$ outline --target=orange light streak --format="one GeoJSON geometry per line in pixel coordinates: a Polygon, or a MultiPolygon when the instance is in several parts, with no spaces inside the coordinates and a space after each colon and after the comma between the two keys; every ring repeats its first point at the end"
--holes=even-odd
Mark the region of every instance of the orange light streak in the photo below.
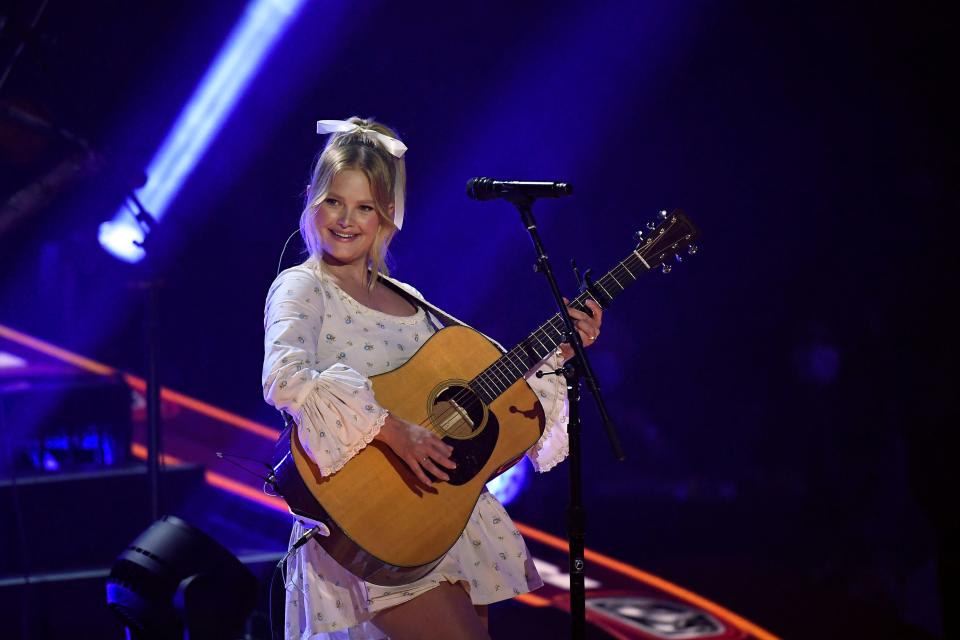
{"type": "MultiPolygon", "coordinates": [[[[585,559],[660,589],[727,620],[761,640],[779,640],[779,638],[716,603],[655,575],[605,555],[586,549],[585,559]]],[[[163,399],[270,440],[275,440],[278,434],[277,430],[242,417],[181,393],[163,387],[160,394],[163,399]]],[[[0,324],[0,336],[98,375],[110,376],[117,373],[116,369],[63,349],[0,324]]],[[[207,470],[204,479],[210,485],[284,513],[290,513],[281,498],[271,496],[221,474],[207,470]]],[[[564,552],[569,553],[568,541],[530,526],[514,522],[523,535],[564,552]]],[[[531,594],[523,594],[513,599],[535,607],[551,606],[550,600],[531,594]]],[[[126,383],[135,390],[145,392],[146,386],[144,379],[128,374],[123,374],[126,383]]],[[[131,454],[140,459],[147,459],[147,450],[143,445],[132,443],[131,454]]],[[[179,464],[184,461],[164,453],[160,459],[166,464],[179,464]]]]}
{"type": "MultiPolygon", "coordinates": [[[[586,549],[584,555],[585,559],[662,590],[729,621],[745,631],[754,635],[760,640],[779,640],[779,638],[721,606],[699,595],[655,575],[605,555],[586,549]]],[[[530,526],[515,522],[519,531],[525,536],[569,554],[568,541],[530,526]]]]}
{"type": "MultiPolygon", "coordinates": [[[[167,388],[161,388],[161,399],[170,402],[264,438],[272,442],[280,435],[277,429],[258,423],[186,395],[167,388]]],[[[117,374],[119,370],[63,349],[54,345],[4,326],[0,324],[0,336],[98,375],[109,376],[117,374]]],[[[145,379],[123,372],[123,380],[133,389],[145,394],[147,385],[145,379]]]]}
{"type": "Polygon", "coordinates": [[[0,324],[0,336],[60,360],[100,375],[108,376],[116,373],[116,369],[89,359],[15,330],[0,324]]]}
{"type": "Polygon", "coordinates": [[[551,601],[545,598],[528,593],[514,596],[513,600],[518,601],[529,606],[538,607],[546,607],[551,606],[551,601]]]}
{"type": "MultiPolygon", "coordinates": [[[[166,388],[161,389],[161,399],[202,414],[214,419],[249,432],[264,438],[272,442],[276,440],[279,434],[278,430],[247,419],[176,391],[166,388]]],[[[130,374],[124,374],[124,379],[130,387],[142,393],[146,392],[146,380],[130,374]]]]}

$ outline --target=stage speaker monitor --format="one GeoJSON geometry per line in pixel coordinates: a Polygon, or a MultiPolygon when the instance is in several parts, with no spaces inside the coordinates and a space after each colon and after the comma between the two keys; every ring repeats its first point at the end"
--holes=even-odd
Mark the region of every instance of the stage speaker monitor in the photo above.
{"type": "Polygon", "coordinates": [[[256,578],[236,557],[205,533],[174,516],[165,516],[153,524],[123,551],[111,569],[106,588],[108,606],[126,624],[129,639],[161,640],[189,638],[193,640],[231,640],[242,635],[244,624],[256,601],[258,585],[256,578]]]}

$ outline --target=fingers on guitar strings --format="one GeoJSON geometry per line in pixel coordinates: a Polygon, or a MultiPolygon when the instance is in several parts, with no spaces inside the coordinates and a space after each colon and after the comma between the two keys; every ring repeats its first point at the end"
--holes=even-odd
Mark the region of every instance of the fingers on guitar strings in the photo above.
{"type": "Polygon", "coordinates": [[[439,448],[436,455],[430,456],[432,461],[447,468],[452,469],[456,468],[456,463],[450,458],[453,452],[453,448],[443,442],[439,443],[439,448]]]}
{"type": "Polygon", "coordinates": [[[424,471],[427,469],[426,464],[429,458],[424,457],[415,459],[412,463],[407,463],[411,470],[420,482],[427,486],[432,486],[433,484],[424,471]]]}
{"type": "Polygon", "coordinates": [[[428,444],[432,449],[423,455],[432,459],[432,460],[450,468],[456,468],[450,459],[455,448],[447,444],[437,435],[434,433],[428,444]]]}
{"type": "Polygon", "coordinates": [[[449,476],[441,469],[436,465],[432,459],[428,458],[420,464],[421,466],[438,480],[445,481],[449,480],[449,476]]]}

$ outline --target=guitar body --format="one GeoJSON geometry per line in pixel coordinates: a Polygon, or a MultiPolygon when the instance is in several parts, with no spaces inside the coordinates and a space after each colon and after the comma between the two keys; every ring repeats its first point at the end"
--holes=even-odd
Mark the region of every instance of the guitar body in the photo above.
{"type": "Polygon", "coordinates": [[[336,473],[322,478],[300,443],[294,426],[280,438],[275,475],[282,494],[293,512],[324,523],[331,531],[330,537],[314,537],[341,566],[371,583],[392,586],[409,583],[427,574],[442,558],[462,533],[487,481],[510,465],[538,441],[545,427],[543,408],[523,378],[517,381],[486,407],[466,384],[504,354],[480,333],[466,327],[452,326],[433,334],[407,363],[395,370],[372,378],[376,400],[396,417],[428,427],[454,449],[451,457],[457,464],[448,482],[435,482],[431,488],[420,483],[402,460],[380,441],[373,441],[336,473]]]}

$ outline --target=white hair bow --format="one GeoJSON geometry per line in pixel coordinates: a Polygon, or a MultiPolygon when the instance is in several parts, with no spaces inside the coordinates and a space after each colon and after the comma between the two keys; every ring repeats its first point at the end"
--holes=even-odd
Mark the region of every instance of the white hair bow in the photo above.
{"type": "Polygon", "coordinates": [[[372,129],[364,128],[357,124],[345,121],[337,120],[319,120],[317,123],[317,134],[324,134],[337,132],[348,133],[361,131],[374,137],[381,142],[391,155],[397,158],[401,158],[407,150],[406,144],[397,139],[372,129]]]}
{"type": "MultiPolygon", "coordinates": [[[[361,131],[376,138],[394,158],[402,158],[407,150],[406,144],[397,139],[369,128],[364,128],[355,123],[339,120],[318,120],[316,126],[317,134],[342,133],[350,133],[361,131]]],[[[395,180],[394,223],[398,230],[402,227],[404,215],[404,196],[400,173],[397,170],[395,180]]]]}

